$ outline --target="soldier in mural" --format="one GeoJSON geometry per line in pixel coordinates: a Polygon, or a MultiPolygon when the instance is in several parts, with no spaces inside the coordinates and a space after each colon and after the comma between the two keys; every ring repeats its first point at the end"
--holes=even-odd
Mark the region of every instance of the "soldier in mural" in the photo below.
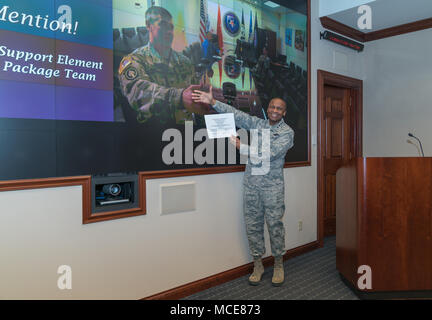
{"type": "Polygon", "coordinates": [[[200,87],[192,84],[199,84],[199,79],[194,70],[194,66],[191,60],[182,53],[174,51],[171,47],[174,38],[172,16],[167,10],[161,7],[153,6],[148,9],[145,14],[146,24],[149,34],[149,40],[148,44],[135,50],[130,54],[124,57],[120,64],[118,72],[122,93],[128,100],[130,105],[137,113],[137,121],[143,123],[152,117],[156,117],[163,123],[174,122],[180,124],[187,120],[193,120],[194,113],[203,114],[207,112],[208,107],[192,102],[191,95],[193,90],[200,87]]]}

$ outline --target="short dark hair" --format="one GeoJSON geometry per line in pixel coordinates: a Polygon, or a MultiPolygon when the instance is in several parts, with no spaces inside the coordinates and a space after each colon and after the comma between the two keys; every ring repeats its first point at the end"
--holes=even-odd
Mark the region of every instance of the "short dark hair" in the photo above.
{"type": "Polygon", "coordinates": [[[282,101],[285,107],[285,111],[287,108],[287,104],[284,99],[277,97],[275,97],[271,99],[269,103],[269,106],[272,101],[277,99],[278,100],[282,101]]]}
{"type": "Polygon", "coordinates": [[[148,9],[147,10],[145,14],[146,23],[146,27],[147,26],[154,23],[156,20],[157,16],[159,16],[160,15],[162,19],[164,19],[168,20],[172,19],[172,15],[169,12],[169,11],[162,7],[154,6],[153,6],[148,9]]]}

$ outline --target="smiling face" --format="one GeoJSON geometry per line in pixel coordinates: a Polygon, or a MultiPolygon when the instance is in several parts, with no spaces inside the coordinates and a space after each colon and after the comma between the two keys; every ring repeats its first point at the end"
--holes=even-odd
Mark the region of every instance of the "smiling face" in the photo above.
{"type": "Polygon", "coordinates": [[[267,114],[269,121],[271,125],[278,123],[286,114],[286,104],[283,100],[278,98],[275,98],[271,100],[267,109],[267,114]]]}

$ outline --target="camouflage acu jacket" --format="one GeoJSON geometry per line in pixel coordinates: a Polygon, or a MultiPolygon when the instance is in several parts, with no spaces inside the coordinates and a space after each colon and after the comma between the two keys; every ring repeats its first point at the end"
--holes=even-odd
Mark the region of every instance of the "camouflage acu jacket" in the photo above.
{"type": "Polygon", "coordinates": [[[240,153],[244,155],[248,155],[248,161],[245,172],[244,183],[249,186],[254,186],[260,188],[275,188],[279,189],[284,187],[283,168],[287,151],[294,145],[294,131],[281,119],[276,125],[270,125],[268,120],[261,119],[255,116],[251,116],[228,105],[217,101],[213,107],[217,112],[224,113],[234,113],[235,122],[237,127],[246,129],[251,131],[251,147],[245,144],[241,144],[240,153]],[[269,145],[265,143],[263,137],[265,135],[269,136],[269,145]],[[258,150],[252,150],[254,145],[258,146],[258,150]],[[254,138],[259,141],[253,141],[254,138]]]}
{"type": "Polygon", "coordinates": [[[162,123],[173,120],[180,124],[192,119],[192,114],[184,109],[182,102],[182,92],[186,88],[194,81],[194,69],[189,59],[185,56],[173,50],[170,51],[169,58],[163,59],[150,43],[145,46],[137,49],[130,54],[124,57],[119,66],[118,75],[122,91],[127,98],[132,108],[138,112],[137,120],[140,122],[145,122],[151,117],[158,117],[162,123]]]}

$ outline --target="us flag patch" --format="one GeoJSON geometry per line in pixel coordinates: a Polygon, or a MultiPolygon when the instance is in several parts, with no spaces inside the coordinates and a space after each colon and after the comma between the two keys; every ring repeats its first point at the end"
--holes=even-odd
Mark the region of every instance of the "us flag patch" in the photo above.
{"type": "Polygon", "coordinates": [[[128,65],[129,65],[133,62],[128,58],[125,58],[121,61],[118,72],[119,74],[123,74],[122,73],[128,65]]]}

